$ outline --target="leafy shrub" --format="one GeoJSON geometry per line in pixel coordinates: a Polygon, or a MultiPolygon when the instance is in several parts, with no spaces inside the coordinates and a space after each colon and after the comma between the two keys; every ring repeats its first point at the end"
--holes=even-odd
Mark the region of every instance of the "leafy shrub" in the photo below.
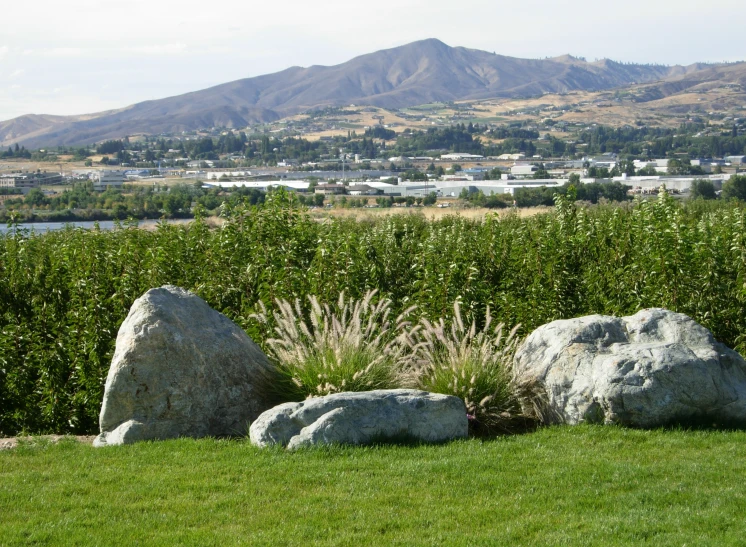
{"type": "Polygon", "coordinates": [[[434,324],[423,318],[407,337],[407,345],[411,351],[408,384],[427,391],[458,396],[464,400],[470,420],[470,429],[475,433],[506,432],[525,425],[537,417],[532,411],[534,401],[538,399],[538,392],[515,376],[513,366],[513,357],[519,340],[516,334],[519,326],[514,327],[509,333],[504,334],[504,324],[500,323],[492,327],[492,318],[488,308],[484,327],[479,331],[474,320],[468,328],[463,322],[459,302],[455,302],[450,330],[443,318],[434,324]]]}
{"type": "Polygon", "coordinates": [[[698,198],[708,200],[713,200],[717,198],[715,188],[713,184],[710,180],[703,179],[701,180],[693,180],[690,191],[690,196],[693,200],[698,198]]]}
{"type": "MultiPolygon", "coordinates": [[[[391,301],[387,299],[374,300],[377,291],[368,291],[361,300],[348,299],[341,293],[335,306],[320,303],[317,297],[309,296],[310,309],[306,319],[299,300],[292,304],[286,300],[276,300],[277,310],[273,313],[275,337],[265,341],[270,356],[275,362],[284,380],[277,387],[281,398],[292,400],[344,391],[364,391],[376,389],[389,389],[399,387],[398,369],[402,354],[402,346],[396,343],[396,339],[409,324],[405,319],[411,308],[391,322],[391,301]]],[[[252,316],[261,323],[270,324],[270,318],[264,305],[260,303],[262,311],[252,316]]]]}
{"type": "Polygon", "coordinates": [[[391,316],[415,305],[422,316],[438,318],[449,314],[456,299],[480,327],[484,322],[488,305],[495,320],[509,325],[522,324],[522,335],[551,320],[594,314],[630,315],[645,307],[664,307],[690,316],[713,332],[716,338],[746,355],[746,207],[738,201],[690,200],[680,204],[662,192],[657,199],[633,202],[620,207],[603,206],[584,208],[562,198],[553,212],[522,219],[516,214],[476,221],[454,216],[429,221],[422,215],[398,215],[361,222],[350,220],[313,221],[288,192],[269,193],[265,204],[254,206],[250,195],[227,201],[222,209],[225,223],[215,229],[201,219],[183,226],[160,224],[157,229],[69,230],[39,234],[20,227],[0,235],[0,436],[18,433],[96,433],[103,389],[118,330],[134,300],[153,287],[171,283],[193,291],[238,324],[258,343],[275,336],[273,317],[266,325],[249,318],[278,299],[306,303],[308,294],[316,294],[320,301],[336,301],[340,292],[356,300],[374,289],[391,302],[391,316]]]}
{"type": "Polygon", "coordinates": [[[737,176],[731,176],[729,180],[724,183],[722,189],[722,198],[727,200],[730,199],[746,201],[746,176],[737,176]]]}

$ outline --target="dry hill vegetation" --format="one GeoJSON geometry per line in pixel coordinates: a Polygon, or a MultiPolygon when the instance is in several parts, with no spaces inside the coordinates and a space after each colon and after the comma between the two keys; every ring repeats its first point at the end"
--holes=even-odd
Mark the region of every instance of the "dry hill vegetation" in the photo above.
{"type": "MultiPolygon", "coordinates": [[[[723,85],[702,90],[688,90],[658,99],[642,102],[636,98],[645,95],[647,89],[655,87],[651,86],[635,86],[614,91],[591,92],[581,91],[559,94],[549,94],[531,98],[509,99],[493,99],[478,101],[460,101],[453,103],[436,103],[395,110],[371,107],[345,107],[343,115],[332,113],[324,115],[300,114],[269,125],[273,129],[309,126],[302,130],[304,137],[312,140],[346,133],[351,130],[361,132],[380,123],[400,133],[406,130],[426,130],[430,128],[447,126],[453,123],[470,123],[504,125],[519,122],[538,125],[547,120],[560,125],[548,131],[556,138],[568,138],[573,128],[565,130],[559,122],[571,125],[601,125],[611,127],[636,126],[640,125],[675,128],[694,119],[713,119],[712,124],[729,128],[728,121],[746,117],[746,92],[739,86],[723,85]],[[729,118],[719,125],[717,119],[729,118]]],[[[485,142],[500,142],[484,136],[485,142]]]]}

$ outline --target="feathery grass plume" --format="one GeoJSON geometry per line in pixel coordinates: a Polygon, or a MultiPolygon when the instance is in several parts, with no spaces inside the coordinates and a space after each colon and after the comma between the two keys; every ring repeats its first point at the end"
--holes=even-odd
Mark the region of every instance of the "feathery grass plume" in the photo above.
{"type": "MultiPolygon", "coordinates": [[[[346,299],[343,291],[335,305],[321,304],[316,296],[308,296],[310,310],[305,314],[298,299],[292,304],[286,300],[276,300],[276,309],[272,314],[276,337],[266,340],[269,355],[275,362],[283,379],[277,387],[279,397],[289,401],[344,391],[362,391],[400,387],[398,373],[405,349],[398,341],[405,329],[411,325],[407,318],[414,308],[409,308],[391,321],[391,301],[387,299],[374,300],[377,290],[367,292],[361,300],[346,299]]],[[[261,312],[251,317],[266,325],[271,323],[266,307],[260,302],[261,312]]]]}
{"type": "Polygon", "coordinates": [[[520,324],[505,334],[503,322],[492,327],[492,318],[488,307],[484,328],[478,332],[475,321],[465,326],[457,300],[454,304],[454,314],[449,329],[444,318],[435,323],[423,318],[403,339],[410,352],[406,383],[413,387],[433,392],[458,396],[464,400],[470,420],[470,430],[476,434],[486,434],[499,432],[511,432],[531,426],[538,419],[541,406],[539,390],[533,381],[518,377],[513,366],[513,357],[519,340],[516,334],[520,324]]]}

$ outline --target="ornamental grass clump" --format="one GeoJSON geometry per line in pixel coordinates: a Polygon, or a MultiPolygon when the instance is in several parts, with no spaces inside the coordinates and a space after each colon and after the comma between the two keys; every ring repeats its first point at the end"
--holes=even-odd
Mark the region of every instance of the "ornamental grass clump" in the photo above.
{"type": "Polygon", "coordinates": [[[536,424],[540,413],[540,399],[535,385],[518,377],[513,366],[513,358],[519,339],[516,334],[520,324],[505,334],[503,322],[494,326],[488,307],[484,328],[478,332],[475,320],[467,328],[462,318],[459,302],[454,305],[454,315],[449,329],[443,317],[435,324],[423,318],[417,326],[411,330],[406,339],[410,357],[407,383],[411,386],[428,391],[457,396],[465,402],[472,434],[487,434],[515,432],[536,424]]]}
{"type": "MultiPolygon", "coordinates": [[[[390,389],[400,387],[400,371],[405,349],[397,340],[411,323],[405,319],[415,308],[409,308],[391,321],[391,300],[381,299],[375,302],[376,291],[368,291],[361,300],[346,299],[342,292],[335,305],[321,304],[316,296],[307,297],[311,308],[305,313],[299,301],[276,300],[277,310],[272,313],[276,337],[266,340],[267,353],[277,366],[281,378],[277,385],[278,397],[287,400],[296,400],[346,391],[365,391],[377,389],[390,389]]],[[[266,325],[270,325],[270,318],[264,305],[260,303],[262,311],[252,317],[266,325]]]]}

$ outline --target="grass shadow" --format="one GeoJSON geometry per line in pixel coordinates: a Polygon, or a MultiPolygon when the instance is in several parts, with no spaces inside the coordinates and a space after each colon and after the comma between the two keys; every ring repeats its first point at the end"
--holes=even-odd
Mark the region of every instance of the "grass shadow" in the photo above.
{"type": "Polygon", "coordinates": [[[510,418],[501,420],[491,423],[480,422],[478,419],[469,417],[469,437],[484,439],[488,439],[509,436],[521,435],[533,433],[543,425],[539,420],[523,416],[511,416],[510,418]]]}
{"type": "Polygon", "coordinates": [[[674,419],[660,427],[646,428],[644,429],[657,429],[665,431],[718,431],[729,432],[746,431],[746,423],[733,420],[717,420],[704,416],[696,416],[678,419],[674,419]]]}

